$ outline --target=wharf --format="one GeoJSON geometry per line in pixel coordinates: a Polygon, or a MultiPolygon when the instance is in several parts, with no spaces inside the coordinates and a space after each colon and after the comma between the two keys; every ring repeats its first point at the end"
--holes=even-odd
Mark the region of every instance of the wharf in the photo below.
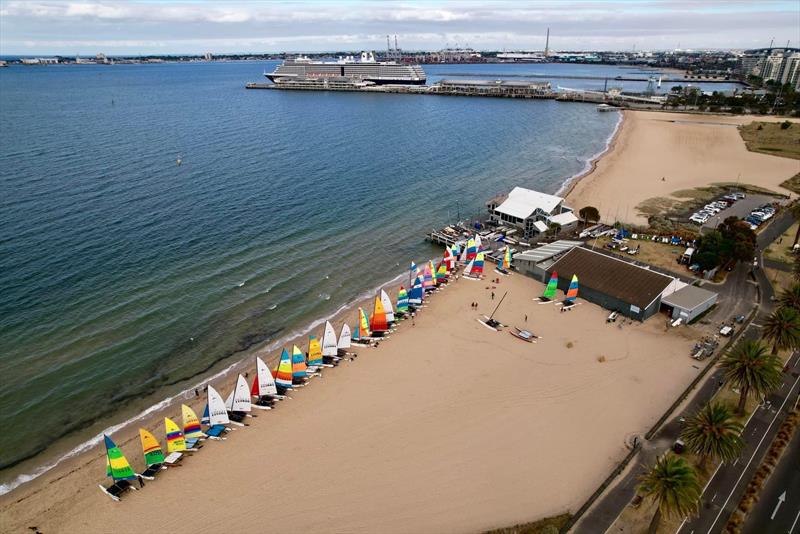
{"type": "Polygon", "coordinates": [[[510,246],[513,254],[532,248],[530,244],[519,241],[512,237],[516,230],[500,226],[495,228],[485,228],[480,230],[471,229],[459,223],[432,230],[424,238],[432,243],[448,247],[456,243],[463,242],[476,233],[481,236],[482,243],[486,257],[490,261],[495,263],[502,257],[506,245],[510,246]]]}

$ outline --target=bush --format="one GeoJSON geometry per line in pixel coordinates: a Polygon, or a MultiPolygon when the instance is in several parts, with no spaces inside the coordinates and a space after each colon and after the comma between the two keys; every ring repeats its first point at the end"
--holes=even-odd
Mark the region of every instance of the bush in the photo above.
{"type": "Polygon", "coordinates": [[[784,130],[789,129],[792,125],[793,124],[789,121],[787,120],[783,122],[782,122],[780,127],[784,130]]]}

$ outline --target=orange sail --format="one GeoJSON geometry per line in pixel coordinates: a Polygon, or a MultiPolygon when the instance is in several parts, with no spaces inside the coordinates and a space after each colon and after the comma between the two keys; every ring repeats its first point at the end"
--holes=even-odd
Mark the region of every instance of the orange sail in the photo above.
{"type": "Polygon", "coordinates": [[[380,297],[376,295],[374,303],[374,309],[370,321],[370,328],[373,333],[378,333],[388,331],[388,324],[386,314],[380,297]]]}

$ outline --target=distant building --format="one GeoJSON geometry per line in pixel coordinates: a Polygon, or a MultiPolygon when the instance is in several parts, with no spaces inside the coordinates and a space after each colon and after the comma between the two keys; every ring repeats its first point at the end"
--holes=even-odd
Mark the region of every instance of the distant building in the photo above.
{"type": "Polygon", "coordinates": [[[800,53],[795,53],[785,59],[781,81],[784,84],[791,84],[796,90],[800,90],[800,53]]]}
{"type": "Polygon", "coordinates": [[[563,204],[564,198],[543,193],[520,187],[516,187],[506,195],[501,195],[488,201],[487,206],[490,221],[496,224],[515,227],[521,230],[525,239],[532,239],[546,232],[552,224],[558,224],[563,231],[577,226],[578,219],[572,209],[563,204]]]}
{"type": "Polygon", "coordinates": [[[20,61],[25,65],[39,65],[56,64],[60,63],[58,58],[24,58],[20,61]]]}
{"type": "Polygon", "coordinates": [[[797,63],[800,59],[800,48],[766,48],[745,51],[737,60],[736,73],[742,77],[753,76],[761,77],[765,81],[778,81],[782,83],[797,83],[797,63]]]}

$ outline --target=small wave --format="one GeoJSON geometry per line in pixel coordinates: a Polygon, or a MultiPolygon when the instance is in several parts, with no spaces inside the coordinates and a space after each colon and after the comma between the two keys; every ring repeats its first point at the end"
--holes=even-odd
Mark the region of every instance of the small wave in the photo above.
{"type": "Polygon", "coordinates": [[[269,310],[273,310],[277,308],[279,306],[276,304],[274,304],[267,309],[269,310]]]}
{"type": "Polygon", "coordinates": [[[330,300],[331,296],[329,294],[325,293],[321,293],[317,296],[321,299],[326,301],[330,300]]]}
{"type": "Polygon", "coordinates": [[[245,285],[246,281],[243,281],[236,286],[240,288],[243,287],[245,285]]]}

